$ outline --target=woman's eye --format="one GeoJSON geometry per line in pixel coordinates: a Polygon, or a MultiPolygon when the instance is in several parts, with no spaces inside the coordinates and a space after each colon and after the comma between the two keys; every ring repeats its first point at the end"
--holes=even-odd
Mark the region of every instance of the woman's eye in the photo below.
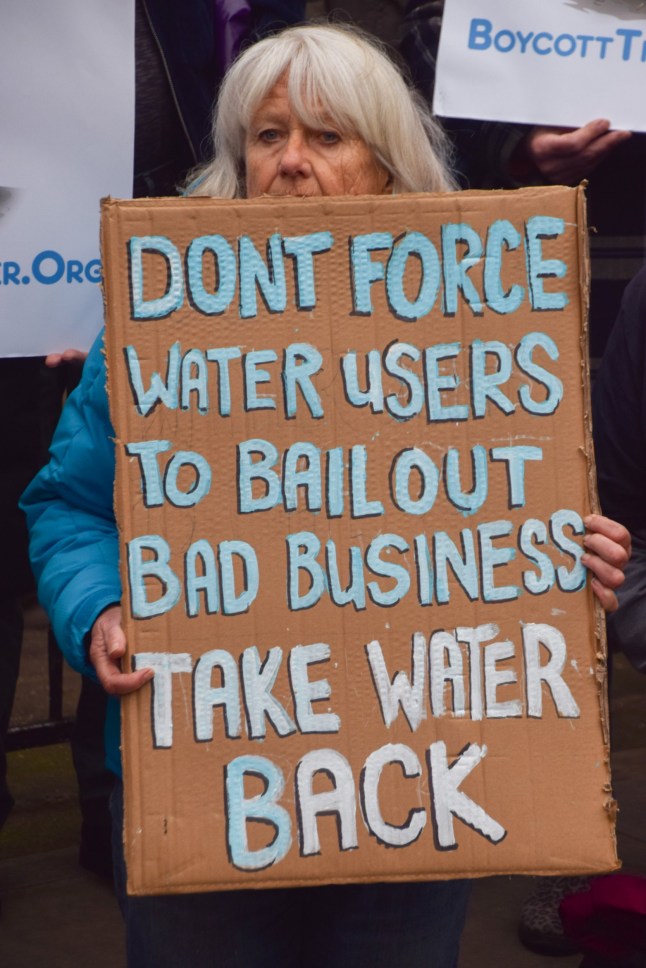
{"type": "Polygon", "coordinates": [[[279,135],[278,131],[275,129],[263,129],[259,134],[259,140],[260,140],[266,143],[273,143],[278,139],[279,135]]]}
{"type": "Polygon", "coordinates": [[[334,131],[323,131],[320,136],[323,143],[328,144],[337,144],[340,140],[340,136],[334,131]]]}

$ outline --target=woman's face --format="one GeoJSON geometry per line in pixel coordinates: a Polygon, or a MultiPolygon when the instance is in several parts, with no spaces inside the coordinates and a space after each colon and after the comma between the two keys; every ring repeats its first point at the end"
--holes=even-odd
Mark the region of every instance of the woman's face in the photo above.
{"type": "Polygon", "coordinates": [[[312,129],[304,125],[293,112],[288,96],[286,78],[281,78],[261,103],[253,118],[246,137],[245,153],[247,198],[253,198],[264,194],[284,196],[316,196],[382,194],[390,192],[390,176],[376,160],[363,140],[343,134],[333,127],[312,129]]]}

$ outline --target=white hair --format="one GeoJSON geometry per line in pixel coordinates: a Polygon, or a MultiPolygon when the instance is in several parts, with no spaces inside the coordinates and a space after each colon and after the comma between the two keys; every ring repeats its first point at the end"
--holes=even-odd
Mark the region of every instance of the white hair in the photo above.
{"type": "Polygon", "coordinates": [[[392,192],[450,191],[457,187],[449,168],[448,139],[421,97],[408,84],[376,40],[353,27],[311,24],[290,28],[248,47],[231,66],[222,83],[213,123],[214,159],[191,177],[188,193],[228,198],[246,196],[244,162],[246,133],[260,104],[283,75],[288,77],[288,97],[300,122],[315,127],[331,123],[341,131],[361,138],[392,178],[392,192]]]}

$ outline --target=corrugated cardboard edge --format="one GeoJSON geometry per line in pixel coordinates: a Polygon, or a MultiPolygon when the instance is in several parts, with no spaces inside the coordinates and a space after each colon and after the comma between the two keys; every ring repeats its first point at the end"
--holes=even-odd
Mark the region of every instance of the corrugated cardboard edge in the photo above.
{"type": "MultiPolygon", "coordinates": [[[[111,337],[112,329],[109,324],[110,320],[110,303],[108,299],[109,260],[108,253],[110,248],[109,239],[113,221],[118,218],[118,200],[108,197],[101,199],[100,245],[102,265],[102,274],[101,287],[103,303],[104,327],[104,344],[102,351],[104,356],[106,373],[106,386],[111,424],[115,426],[116,403],[113,396],[113,389],[110,383],[108,343],[111,337]]],[[[120,495],[115,476],[113,492],[113,507],[116,520],[120,520],[118,513],[122,510],[120,502],[120,495]]],[[[120,442],[115,435],[112,439],[116,449],[120,442]]],[[[113,305],[117,303],[114,299],[113,305]]]]}
{"type": "MultiPolygon", "coordinates": [[[[110,382],[108,344],[111,337],[112,329],[109,324],[110,318],[110,303],[108,299],[110,272],[108,253],[110,248],[110,238],[112,227],[119,217],[119,200],[109,197],[101,198],[100,244],[102,267],[102,276],[101,287],[103,303],[104,325],[104,345],[102,349],[104,356],[106,372],[106,391],[111,422],[114,428],[117,405],[110,382]]],[[[112,439],[115,447],[115,479],[113,487],[113,507],[116,520],[123,520],[122,515],[126,501],[125,495],[118,485],[116,453],[122,443],[115,435],[112,439]]],[[[124,744],[124,719],[123,714],[120,718],[120,749],[122,760],[122,774],[126,774],[126,761],[131,754],[137,755],[135,744],[124,744]]],[[[124,563],[120,552],[119,568],[122,582],[122,601],[127,592],[127,584],[124,563]]],[[[121,832],[125,851],[125,822],[121,832]]],[[[127,615],[127,609],[123,608],[123,614],[127,615]]],[[[116,305],[118,300],[114,299],[112,304],[116,305]]],[[[124,816],[126,807],[124,798],[124,816]]]]}
{"type": "MultiPolygon", "coordinates": [[[[594,513],[601,513],[597,484],[592,425],[592,410],[589,353],[589,293],[590,271],[589,238],[585,193],[587,181],[577,187],[577,220],[581,228],[580,238],[585,242],[579,257],[580,289],[582,296],[581,358],[584,413],[585,455],[587,463],[588,486],[591,508],[594,513]]],[[[616,855],[616,820],[618,806],[612,792],[610,761],[610,743],[608,693],[606,620],[603,608],[595,597],[595,622],[596,654],[595,676],[598,688],[601,724],[607,774],[607,779],[603,789],[605,795],[604,806],[611,826],[616,855]]],[[[617,858],[616,867],[622,866],[617,858]]]]}

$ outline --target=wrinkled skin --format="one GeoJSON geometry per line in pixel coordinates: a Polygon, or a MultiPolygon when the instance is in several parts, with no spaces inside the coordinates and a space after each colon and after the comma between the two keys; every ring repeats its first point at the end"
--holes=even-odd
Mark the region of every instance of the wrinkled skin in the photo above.
{"type": "Polygon", "coordinates": [[[387,193],[390,189],[390,176],[374,157],[371,150],[362,139],[339,131],[333,126],[317,129],[308,128],[294,114],[288,96],[286,79],[281,79],[262,102],[253,118],[246,138],[245,161],[247,198],[254,198],[264,194],[283,196],[331,196],[387,193]]]}

